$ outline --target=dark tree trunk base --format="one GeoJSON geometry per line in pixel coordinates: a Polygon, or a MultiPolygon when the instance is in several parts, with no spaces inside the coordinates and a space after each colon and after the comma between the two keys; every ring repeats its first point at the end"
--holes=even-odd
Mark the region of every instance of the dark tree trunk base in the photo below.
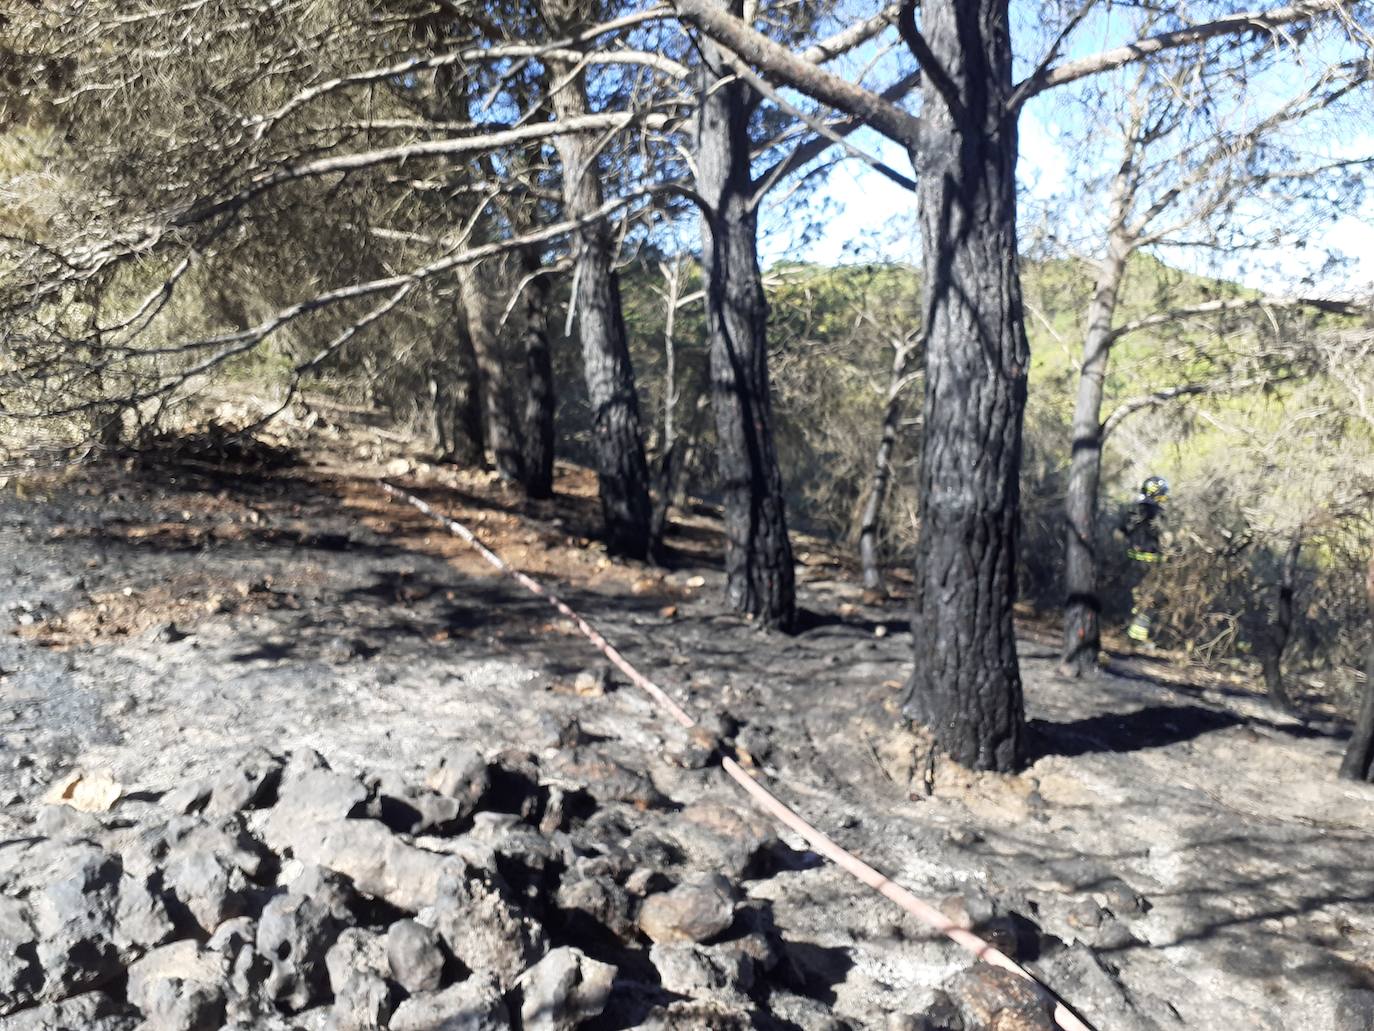
{"type": "Polygon", "coordinates": [[[922,142],[914,157],[918,172],[925,275],[926,395],[919,497],[921,521],[912,622],[915,666],[904,711],[931,731],[939,748],[966,767],[1002,771],[1016,770],[1023,761],[1024,712],[1014,629],[1021,441],[1029,352],[1022,319],[1016,225],[1016,126],[1008,108],[1012,63],[1007,0],[946,1],[922,5],[922,30],[960,99],[953,107],[927,76],[922,113],[922,142]]]}
{"type": "Polygon", "coordinates": [[[789,631],[795,623],[795,570],[786,521],[782,479],[774,449],[767,347],[767,307],[757,253],[757,215],[752,198],[754,187],[750,172],[749,92],[738,79],[721,83],[718,51],[705,43],[706,69],[698,148],[698,184],[710,211],[703,219],[703,251],[713,401],[719,445],[719,469],[725,509],[727,597],[731,606],[767,627],[789,631]]]}

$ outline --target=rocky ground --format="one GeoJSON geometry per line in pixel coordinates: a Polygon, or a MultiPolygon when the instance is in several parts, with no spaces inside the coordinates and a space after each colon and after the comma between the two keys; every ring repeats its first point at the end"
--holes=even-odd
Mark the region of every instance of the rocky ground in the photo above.
{"type": "MultiPolygon", "coordinates": [[[[371,483],[396,446],[316,429],[316,449],[295,463],[205,452],[8,484],[0,500],[0,802],[0,1029],[675,1027],[1034,1029],[1049,1026],[1036,1004],[779,831],[635,690],[608,674],[570,624],[371,483]]],[[[901,607],[866,607],[841,562],[815,541],[799,548],[807,629],[793,637],[765,636],[721,609],[717,527],[706,510],[678,513],[669,570],[611,564],[590,540],[597,512],[589,476],[563,469],[558,503],[522,506],[485,477],[407,463],[391,471],[492,540],[515,564],[549,580],[639,666],[695,712],[721,714],[716,725],[785,799],[851,849],[1024,961],[1098,1029],[1374,1029],[1373,788],[1335,780],[1343,738],[1337,722],[1300,723],[1270,707],[1248,684],[1123,657],[1090,681],[1060,679],[1051,645],[1028,623],[1021,658],[1038,759],[1020,776],[973,775],[923,755],[892,711],[911,653],[901,607]]]]}

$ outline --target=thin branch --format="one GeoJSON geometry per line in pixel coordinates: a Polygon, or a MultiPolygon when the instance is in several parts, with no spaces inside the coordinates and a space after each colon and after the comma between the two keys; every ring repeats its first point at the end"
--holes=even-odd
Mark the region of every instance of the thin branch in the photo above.
{"type": "MultiPolygon", "coordinates": [[[[853,118],[849,118],[834,125],[826,126],[824,132],[819,132],[799,143],[789,155],[780,159],[757,177],[758,186],[750,203],[756,206],[772,188],[789,175],[823,154],[835,145],[835,136],[846,137],[864,125],[863,121],[853,118]]],[[[918,70],[905,76],[879,94],[884,100],[895,102],[909,93],[921,83],[922,73],[918,70]]],[[[908,179],[902,184],[909,189],[914,188],[914,181],[908,179]]]]}
{"type": "Polygon", "coordinates": [[[172,218],[171,225],[181,227],[202,222],[243,205],[260,195],[284,184],[308,178],[355,171],[379,165],[429,157],[454,156],[486,151],[579,132],[619,130],[637,122],[651,128],[662,128],[673,120],[663,113],[624,112],[589,114],[573,118],[537,123],[485,135],[413,142],[380,149],[333,156],[286,167],[261,174],[232,196],[195,205],[172,218]]]}
{"type": "MultiPolygon", "coordinates": [[[[517,44],[471,47],[442,54],[408,58],[390,65],[357,72],[327,80],[299,92],[275,110],[248,122],[256,125],[255,137],[260,139],[285,117],[311,101],[338,90],[377,82],[457,64],[525,58],[580,60],[587,56],[576,46],[619,29],[672,16],[667,8],[655,7],[648,10],[603,23],[569,38],[545,44],[517,44]]],[[[657,69],[679,79],[686,79],[691,73],[686,67],[662,55],[636,51],[603,51],[590,59],[600,63],[640,64],[657,69]]]]}
{"type": "Polygon", "coordinates": [[[1305,0],[1299,3],[1269,9],[1239,13],[1197,25],[1161,33],[1094,55],[1039,70],[1016,86],[1012,96],[1020,103],[1049,89],[1142,60],[1154,54],[1203,42],[1217,37],[1254,32],[1271,31],[1286,25],[1340,12],[1348,4],[1342,0],[1305,0]]]}
{"type": "Polygon", "coordinates": [[[1278,375],[1262,377],[1254,377],[1228,382],[1207,382],[1183,384],[1160,389],[1125,401],[1118,405],[1101,425],[1100,437],[1103,442],[1122,421],[1137,412],[1158,407],[1180,397],[1206,395],[1240,393],[1260,385],[1280,382],[1293,377],[1278,375]]]}
{"type": "Polygon", "coordinates": [[[1036,83],[1047,74],[1057,59],[1067,39],[1096,5],[1099,0],[1084,0],[1080,7],[1065,23],[1033,72],[1015,88],[1008,102],[1009,109],[1013,112],[1019,111],[1022,104],[1031,95],[1028,91],[1030,84],[1036,83]]]}
{"type": "Polygon", "coordinates": [[[1374,315],[1374,310],[1368,305],[1326,298],[1285,298],[1260,297],[1252,298],[1220,299],[1172,309],[1129,322],[1113,329],[1109,337],[1112,342],[1128,334],[1183,320],[1215,314],[1259,309],[1264,310],[1287,310],[1303,308],[1312,308],[1325,313],[1357,317],[1374,315]]]}
{"type": "Polygon", "coordinates": [[[878,35],[888,27],[896,23],[902,7],[901,3],[893,3],[885,7],[875,15],[810,46],[799,55],[802,60],[818,65],[825,63],[840,55],[849,51],[878,35]]]}

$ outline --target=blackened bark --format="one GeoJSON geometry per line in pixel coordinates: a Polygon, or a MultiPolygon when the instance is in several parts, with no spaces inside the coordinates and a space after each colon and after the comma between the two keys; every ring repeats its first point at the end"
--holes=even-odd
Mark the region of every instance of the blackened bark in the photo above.
{"type": "Polygon", "coordinates": [[[453,341],[448,351],[440,356],[431,373],[430,386],[441,461],[453,463],[463,467],[477,467],[483,465],[485,446],[476,362],[465,319],[458,319],[453,341]]]}
{"type": "Polygon", "coordinates": [[[1023,326],[1016,230],[1016,124],[1007,108],[1012,66],[1007,0],[926,0],[921,9],[926,42],[957,91],[959,102],[951,107],[926,75],[921,144],[913,156],[919,175],[919,201],[924,253],[924,327],[926,335],[926,387],[919,495],[922,520],[916,561],[913,618],[915,665],[905,706],[906,715],[928,726],[939,746],[958,762],[977,769],[1012,770],[1022,763],[1024,711],[1013,621],[1022,429],[1029,351],[1023,326]]]}
{"type": "MultiPolygon", "coordinates": [[[[774,448],[767,355],[767,308],[757,254],[757,220],[750,169],[749,96],[745,83],[725,74],[717,47],[706,42],[698,147],[698,190],[710,211],[702,218],[704,275],[713,402],[719,443],[718,464],[725,515],[727,594],[731,606],[768,627],[791,629],[795,619],[795,570],[786,521],[782,480],[774,448]]],[[[728,0],[732,14],[740,16],[743,0],[728,0]]]]}
{"type": "MultiPolygon", "coordinates": [[[[618,278],[613,267],[615,241],[607,225],[599,222],[585,226],[576,236],[575,307],[589,401],[593,417],[593,438],[607,548],[611,554],[644,559],[657,549],[652,537],[648,469],[643,445],[639,405],[627,343],[618,278]]],[[[562,167],[565,214],[570,220],[588,217],[603,201],[598,175],[596,139],[579,133],[557,136],[556,145],[562,167]]],[[[587,113],[586,83],[580,71],[551,97],[556,116],[562,120],[587,113]]],[[[556,81],[561,82],[573,72],[573,65],[551,61],[556,81]]]]}
{"type": "Polygon", "coordinates": [[[552,356],[548,329],[551,287],[549,271],[542,268],[539,252],[531,248],[523,253],[522,260],[526,275],[531,277],[526,286],[524,309],[523,342],[527,387],[524,421],[524,485],[528,497],[539,499],[551,497],[553,492],[554,439],[555,427],[555,391],[553,379],[552,356]]]}
{"type": "Polygon", "coordinates": [[[1261,666],[1267,692],[1271,699],[1287,711],[1293,711],[1295,707],[1284,682],[1282,672],[1282,659],[1291,635],[1293,619],[1293,607],[1299,558],[1303,542],[1302,529],[1296,532],[1285,554],[1278,590],[1277,603],[1274,618],[1267,629],[1265,645],[1261,655],[1261,666]]]}
{"type": "Polygon", "coordinates": [[[1374,556],[1372,554],[1367,567],[1366,582],[1370,624],[1370,637],[1367,648],[1364,695],[1353,733],[1347,748],[1340,771],[1342,778],[1374,782],[1374,556]]]}
{"type": "Polygon", "coordinates": [[[503,360],[499,338],[489,306],[489,290],[477,266],[461,266],[457,273],[460,295],[477,367],[481,409],[486,442],[491,451],[495,468],[504,480],[518,484],[523,484],[523,460],[520,431],[515,419],[512,404],[511,363],[503,360]]]}
{"type": "Polygon", "coordinates": [[[1100,621],[1101,601],[1098,588],[1099,563],[1097,527],[1103,438],[1101,410],[1112,339],[1112,325],[1126,264],[1133,247],[1122,231],[1115,231],[1109,236],[1108,252],[1100,268],[1088,313],[1082,365],[1072,426],[1070,470],[1066,499],[1066,594],[1062,656],[1066,671],[1079,676],[1095,669],[1100,648],[1100,621]]]}

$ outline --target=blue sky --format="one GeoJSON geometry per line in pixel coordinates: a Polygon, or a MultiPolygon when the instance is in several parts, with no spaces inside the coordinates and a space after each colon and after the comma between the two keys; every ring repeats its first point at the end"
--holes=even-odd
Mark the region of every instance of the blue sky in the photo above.
{"type": "MultiPolygon", "coordinates": [[[[780,260],[807,260],[827,264],[850,263],[876,260],[919,263],[920,253],[915,196],[855,159],[837,165],[817,194],[811,207],[829,214],[817,238],[811,243],[799,243],[800,226],[795,218],[764,217],[760,247],[764,267],[780,260]]],[[[1254,287],[1281,294],[1317,264],[1325,250],[1339,251],[1352,263],[1316,284],[1315,292],[1333,296],[1365,296],[1374,291],[1374,205],[1368,198],[1362,209],[1342,212],[1301,252],[1265,250],[1222,265],[1221,273],[1254,287]]],[[[1033,111],[1022,118],[1019,175],[1023,187],[1022,226],[1032,217],[1036,201],[1048,201],[1068,187],[1071,157],[1033,111]]],[[[910,168],[901,150],[870,133],[856,134],[855,142],[904,171],[910,168]]],[[[1207,257],[1173,249],[1160,256],[1170,264],[1204,273],[1215,271],[1207,257]]],[[[1353,134],[1341,149],[1350,157],[1374,154],[1374,131],[1353,134]]]]}

